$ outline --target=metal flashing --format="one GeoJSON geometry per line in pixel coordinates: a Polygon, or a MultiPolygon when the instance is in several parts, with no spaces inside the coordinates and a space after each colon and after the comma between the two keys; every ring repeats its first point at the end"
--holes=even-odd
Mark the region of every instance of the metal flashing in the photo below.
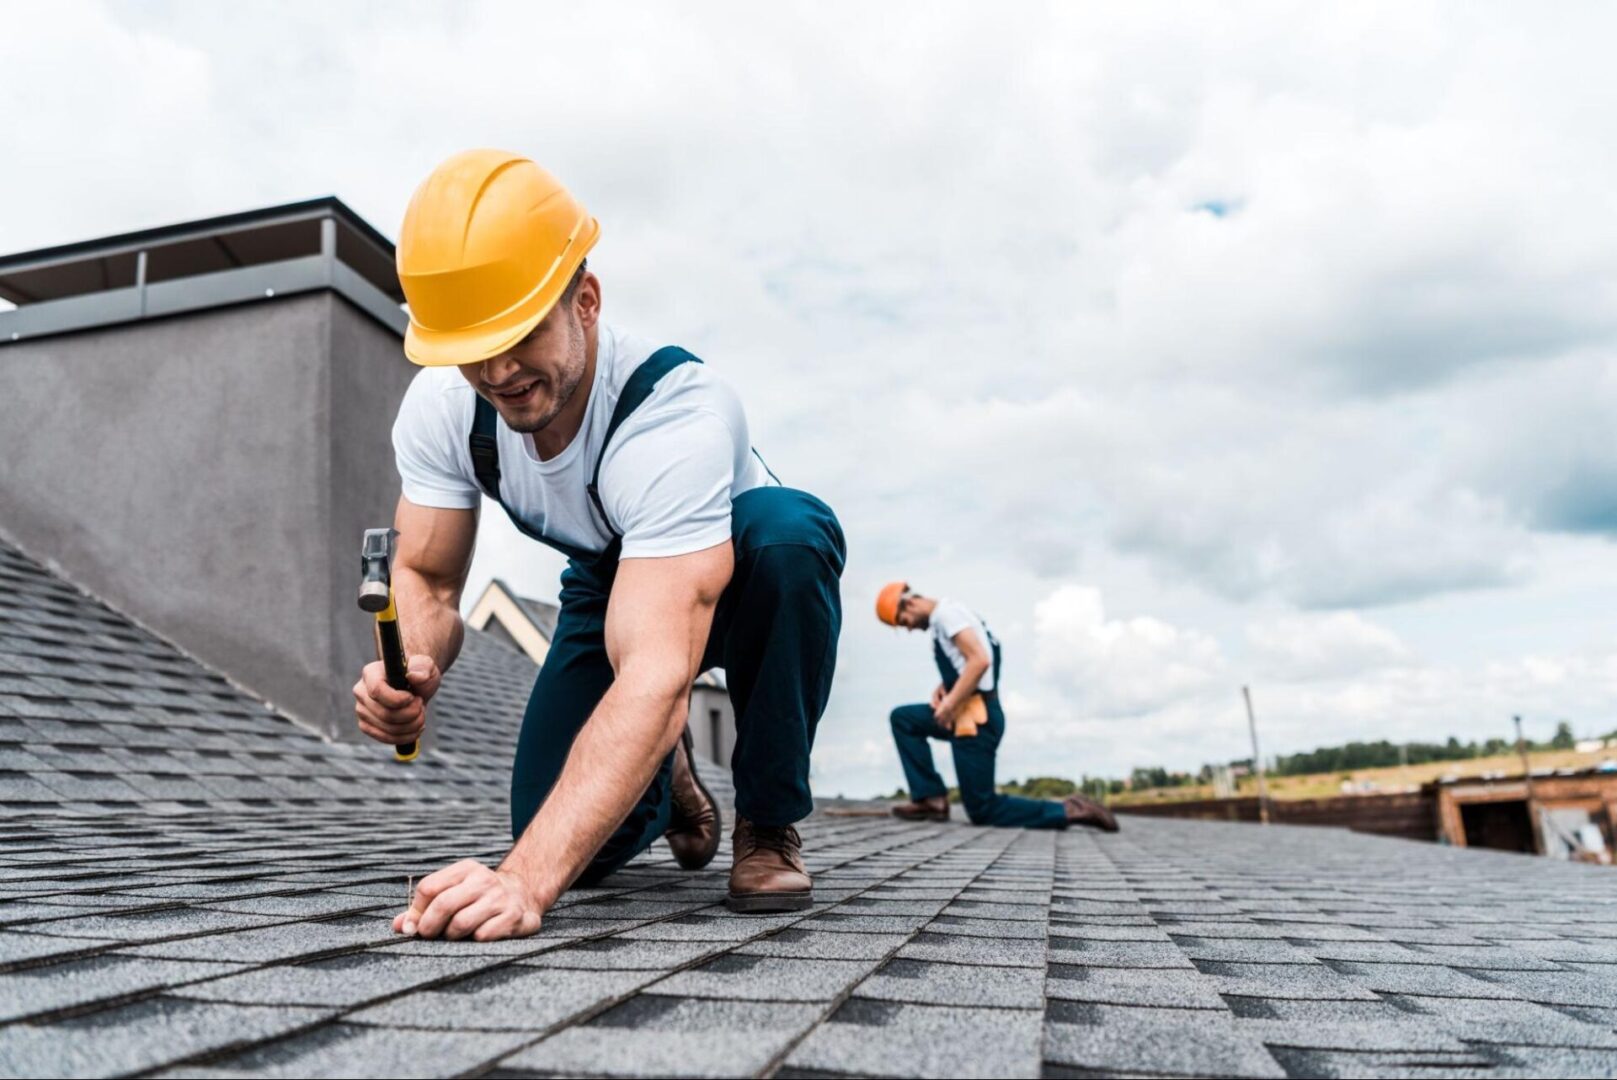
{"type": "Polygon", "coordinates": [[[328,289],[338,294],[388,330],[401,335],[408,319],[400,304],[404,297],[392,269],[393,245],[337,198],[323,198],[0,256],[0,296],[18,306],[0,313],[0,345],[328,289]]]}

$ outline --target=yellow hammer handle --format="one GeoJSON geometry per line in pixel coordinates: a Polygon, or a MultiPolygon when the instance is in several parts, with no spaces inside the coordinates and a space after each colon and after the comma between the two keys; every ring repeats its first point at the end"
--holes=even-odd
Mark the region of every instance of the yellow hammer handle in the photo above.
{"type": "MultiPolygon", "coordinates": [[[[408,691],[410,687],[407,675],[407,665],[394,597],[390,587],[388,607],[376,615],[377,642],[379,657],[383,662],[388,684],[394,688],[408,691]]],[[[421,754],[418,740],[395,745],[395,761],[406,762],[415,760],[421,754]]]]}

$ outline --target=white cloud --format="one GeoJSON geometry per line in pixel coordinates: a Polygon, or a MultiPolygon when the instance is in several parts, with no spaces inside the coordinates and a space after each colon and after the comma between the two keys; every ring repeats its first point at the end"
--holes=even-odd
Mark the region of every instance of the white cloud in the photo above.
{"type": "Polygon", "coordinates": [[[1179,629],[1153,617],[1139,616],[1126,619],[1107,619],[1100,591],[1092,587],[1069,585],[1060,587],[1034,607],[1036,669],[1059,692],[1065,693],[1078,712],[1101,716],[1127,716],[1148,712],[1201,692],[1213,683],[1224,662],[1216,641],[1196,631],[1179,629]]]}
{"type": "Polygon", "coordinates": [[[1344,611],[1321,615],[1283,617],[1249,626],[1245,634],[1253,652],[1255,678],[1305,679],[1350,676],[1412,661],[1411,653],[1395,633],[1365,619],[1355,612],[1344,611]]]}
{"type": "Polygon", "coordinates": [[[1617,649],[1595,650],[1557,655],[1531,655],[1472,666],[1392,667],[1351,679],[1269,684],[1258,689],[1258,714],[1267,753],[1303,749],[1349,739],[1439,740],[1453,734],[1463,740],[1513,737],[1512,716],[1521,715],[1529,738],[1548,739],[1559,720],[1569,720],[1579,735],[1605,734],[1617,727],[1611,701],[1617,697],[1617,649]]]}
{"type": "MultiPolygon", "coordinates": [[[[1274,737],[1315,741],[1400,726],[1429,733],[1515,708],[1597,709],[1605,615],[1617,596],[1617,443],[1608,436],[1617,398],[1617,126],[1614,11],[1423,3],[1029,6],[1010,21],[963,3],[769,10],[733,4],[549,10],[521,4],[351,6],[67,3],[8,9],[0,56],[8,167],[0,172],[0,250],[14,250],[332,192],[391,234],[416,181],[447,152],[478,143],[528,150],[573,186],[604,223],[596,256],[610,319],[694,349],[740,388],[758,444],[778,473],[835,506],[850,538],[845,641],[820,764],[827,784],[880,786],[855,764],[891,706],[929,689],[924,650],[873,626],[868,593],[884,579],[909,575],[982,609],[1008,644],[1008,688],[1020,695],[1004,753],[1017,772],[1025,749],[1081,767],[1241,754],[1233,661],[1257,626],[1317,609],[1354,611],[1409,643],[1410,657],[1384,660],[1327,617],[1263,653],[1295,686],[1260,688],[1263,709],[1307,719],[1274,737]],[[1122,620],[1061,586],[1096,582],[1122,620]],[[1581,581],[1559,580],[1575,533],[1581,581]],[[1561,675],[1535,681],[1519,675],[1533,656],[1561,675]]],[[[485,526],[472,588],[497,572],[528,593],[553,594],[557,562],[493,519],[485,526]]]]}

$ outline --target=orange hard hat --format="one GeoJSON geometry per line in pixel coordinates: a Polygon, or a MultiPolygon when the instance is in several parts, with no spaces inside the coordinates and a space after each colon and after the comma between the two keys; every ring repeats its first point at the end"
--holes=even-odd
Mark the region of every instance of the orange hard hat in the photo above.
{"type": "Polygon", "coordinates": [[[876,613],[879,620],[890,626],[896,626],[898,613],[901,601],[908,590],[908,583],[901,581],[887,583],[880,591],[876,601],[876,613]]]}
{"type": "Polygon", "coordinates": [[[511,349],[539,324],[559,299],[599,235],[599,224],[556,178],[529,159],[506,151],[481,149],[462,152],[444,161],[417,189],[406,212],[397,249],[397,273],[411,311],[404,342],[406,357],[420,366],[445,366],[479,362],[511,349]]]}

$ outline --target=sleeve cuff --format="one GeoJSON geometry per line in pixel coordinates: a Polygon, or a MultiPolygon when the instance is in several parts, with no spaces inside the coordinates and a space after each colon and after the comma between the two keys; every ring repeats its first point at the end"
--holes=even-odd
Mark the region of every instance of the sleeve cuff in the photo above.
{"type": "Polygon", "coordinates": [[[476,509],[480,504],[481,494],[475,491],[458,491],[427,487],[407,482],[402,485],[402,493],[411,503],[424,507],[442,509],[476,509]]]}
{"type": "Polygon", "coordinates": [[[639,540],[629,537],[624,538],[621,554],[621,558],[665,558],[689,554],[707,549],[731,540],[731,524],[727,521],[720,526],[693,535],[674,537],[653,537],[639,540]]]}

